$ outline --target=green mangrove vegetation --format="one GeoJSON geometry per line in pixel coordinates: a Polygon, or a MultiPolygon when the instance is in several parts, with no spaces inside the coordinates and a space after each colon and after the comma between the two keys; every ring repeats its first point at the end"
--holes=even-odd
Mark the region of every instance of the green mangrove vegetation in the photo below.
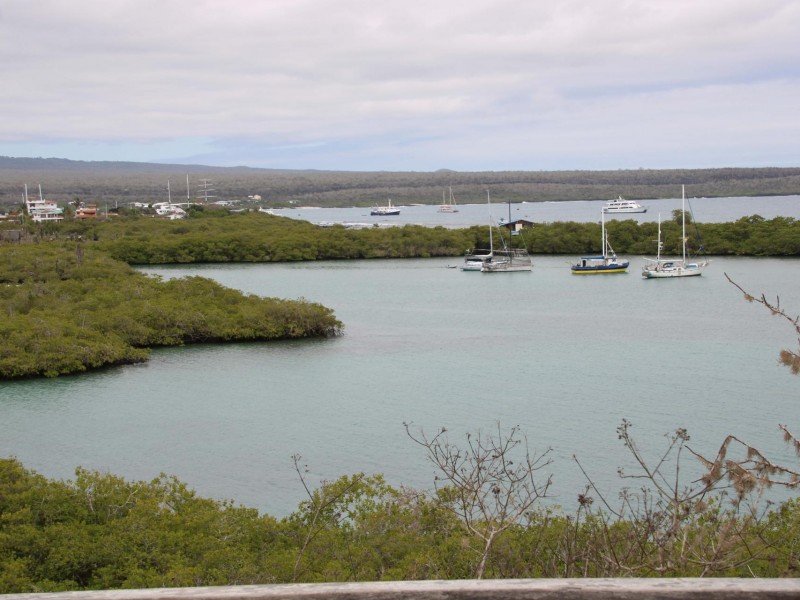
{"type": "MultiPolygon", "coordinates": [[[[348,229],[342,226],[320,227],[310,223],[261,213],[233,213],[218,211],[195,211],[191,218],[176,222],[135,215],[97,222],[69,221],[59,224],[27,225],[28,233],[38,239],[81,239],[93,242],[96,247],[115,259],[132,264],[200,263],[214,262],[283,262],[287,261],[460,256],[469,248],[489,246],[488,226],[475,226],[465,229],[451,229],[410,225],[385,228],[348,229]]],[[[800,222],[790,216],[767,219],[753,214],[728,223],[689,223],[687,235],[690,251],[720,256],[800,256],[800,222]]],[[[535,224],[513,239],[514,244],[526,246],[530,253],[577,255],[600,251],[600,223],[555,222],[535,224]]],[[[658,225],[650,222],[640,224],[633,220],[615,220],[606,224],[612,245],[619,254],[646,255],[655,253],[658,225]]],[[[664,253],[679,253],[681,246],[681,211],[675,211],[671,219],[661,223],[664,253]]]]}
{"type": "MultiPolygon", "coordinates": [[[[273,262],[303,260],[386,258],[423,258],[439,256],[460,256],[469,248],[489,246],[488,226],[475,226],[460,230],[412,225],[386,228],[347,229],[342,226],[320,227],[310,223],[257,213],[231,215],[220,218],[199,218],[176,222],[149,219],[121,220],[90,225],[75,223],[73,232],[98,240],[100,246],[115,258],[133,264],[212,262],[273,262]]],[[[755,214],[730,223],[691,223],[687,237],[690,250],[714,255],[749,256],[800,256],[800,222],[787,216],[767,220],[755,214]]],[[[580,254],[600,251],[600,223],[553,222],[536,224],[512,240],[514,244],[523,244],[534,254],[580,254]]],[[[621,220],[606,224],[616,252],[639,255],[655,253],[658,224],[621,220]]],[[[673,218],[661,224],[664,253],[679,253],[681,248],[680,211],[676,211],[673,218]]]]}
{"type": "Polygon", "coordinates": [[[4,317],[0,321],[0,379],[68,374],[110,365],[139,362],[147,359],[151,347],[207,342],[256,341],[335,336],[342,326],[330,309],[311,302],[263,298],[228,289],[208,279],[193,277],[164,281],[138,272],[126,264],[111,258],[95,244],[72,241],[54,241],[41,243],[3,245],[0,251],[0,305],[4,317]]]}

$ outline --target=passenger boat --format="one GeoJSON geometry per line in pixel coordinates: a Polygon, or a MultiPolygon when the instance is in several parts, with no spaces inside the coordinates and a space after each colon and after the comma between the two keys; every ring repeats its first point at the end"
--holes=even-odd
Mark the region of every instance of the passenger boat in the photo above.
{"type": "Polygon", "coordinates": [[[601,224],[602,254],[597,256],[585,256],[581,257],[578,263],[571,266],[571,270],[573,274],[591,274],[622,273],[626,272],[630,262],[626,260],[619,260],[616,255],[608,240],[608,236],[604,222],[604,212],[601,210],[601,224]]]}
{"type": "Polygon", "coordinates": [[[619,196],[617,200],[612,200],[608,202],[603,206],[602,211],[605,213],[645,213],[648,209],[635,201],[630,200],[626,200],[619,196]]]}
{"type": "Polygon", "coordinates": [[[388,199],[388,206],[374,206],[371,210],[370,215],[375,216],[383,216],[400,215],[400,208],[392,205],[391,199],[388,199]]]}
{"type": "Polygon", "coordinates": [[[658,228],[657,259],[647,259],[641,275],[646,278],[667,278],[697,276],[701,275],[704,268],[711,262],[707,260],[696,262],[687,262],[686,237],[685,186],[682,187],[682,259],[661,259],[661,252],[663,245],[661,239],[661,222],[659,213],[658,228]]]}

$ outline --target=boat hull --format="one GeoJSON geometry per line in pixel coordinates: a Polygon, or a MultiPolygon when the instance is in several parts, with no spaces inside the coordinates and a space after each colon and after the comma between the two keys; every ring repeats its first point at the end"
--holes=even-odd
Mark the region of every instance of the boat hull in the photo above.
{"type": "Polygon", "coordinates": [[[464,263],[461,269],[464,271],[473,271],[477,272],[481,271],[484,263],[493,258],[493,251],[486,249],[478,249],[469,251],[465,254],[464,263]]]}
{"type": "Polygon", "coordinates": [[[489,273],[498,273],[521,272],[532,272],[532,263],[524,264],[513,264],[491,263],[489,264],[484,264],[480,272],[489,273]]]}
{"type": "Polygon", "coordinates": [[[702,271],[698,267],[693,269],[658,270],[643,270],[642,274],[643,278],[650,279],[672,278],[679,277],[683,277],[698,276],[702,275],[702,271]]]}
{"type": "Polygon", "coordinates": [[[515,250],[513,254],[509,256],[499,256],[495,255],[492,260],[485,261],[482,265],[481,272],[488,273],[528,272],[532,271],[532,261],[529,255],[523,250],[515,250]]]}
{"type": "Polygon", "coordinates": [[[623,264],[611,265],[585,266],[573,265],[571,268],[572,273],[581,275],[586,274],[603,274],[626,273],[629,265],[627,262],[623,264]]]}
{"type": "Polygon", "coordinates": [[[461,269],[462,271],[481,272],[483,265],[483,261],[469,261],[465,262],[461,269]]]}
{"type": "Polygon", "coordinates": [[[607,214],[619,214],[642,213],[646,213],[648,209],[643,207],[641,208],[622,209],[612,208],[608,208],[604,207],[603,212],[607,214]]]}
{"type": "Polygon", "coordinates": [[[704,268],[708,265],[708,261],[697,263],[685,263],[681,260],[676,261],[670,261],[648,264],[642,268],[642,278],[654,279],[684,277],[701,276],[704,268]]]}

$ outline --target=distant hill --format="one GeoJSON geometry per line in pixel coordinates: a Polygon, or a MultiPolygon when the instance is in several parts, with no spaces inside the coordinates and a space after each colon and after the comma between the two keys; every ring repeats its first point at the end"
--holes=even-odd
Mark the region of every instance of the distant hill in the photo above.
{"type": "Polygon", "coordinates": [[[25,183],[37,194],[40,183],[46,198],[63,204],[76,198],[111,206],[134,202],[154,202],[166,200],[168,180],[173,200],[189,197],[196,198],[203,179],[213,188],[215,198],[272,207],[291,205],[330,206],[369,206],[391,198],[394,204],[424,203],[439,204],[444,191],[451,187],[458,203],[483,202],[488,187],[498,202],[593,200],[623,197],[634,199],[676,197],[680,195],[680,185],[685,183],[689,197],[800,195],[800,168],[744,168],[592,171],[513,171],[461,172],[445,169],[429,172],[364,172],[301,170],[278,170],[258,168],[103,161],[77,161],[55,158],[22,158],[0,157],[0,207],[20,203],[25,183]],[[259,201],[248,200],[253,195],[261,196],[259,201]]]}

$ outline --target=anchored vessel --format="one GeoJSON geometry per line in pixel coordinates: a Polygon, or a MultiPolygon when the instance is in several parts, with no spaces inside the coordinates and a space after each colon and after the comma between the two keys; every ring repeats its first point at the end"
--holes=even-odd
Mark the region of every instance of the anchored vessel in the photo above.
{"type": "MultiPolygon", "coordinates": [[[[492,233],[491,208],[489,211],[490,219],[490,225],[489,229],[490,237],[490,256],[482,262],[480,271],[486,273],[509,272],[517,272],[532,271],[532,260],[525,248],[514,248],[507,246],[505,240],[498,229],[503,248],[495,250],[493,245],[494,241],[492,233]]],[[[487,205],[491,205],[489,192],[487,189],[487,205]]]]}
{"type": "Polygon", "coordinates": [[[629,200],[624,200],[620,195],[617,200],[611,200],[604,205],[602,211],[605,213],[645,213],[648,209],[635,201],[629,200]]]}
{"type": "Polygon", "coordinates": [[[659,214],[658,226],[657,259],[645,259],[646,263],[642,270],[642,277],[647,278],[665,278],[699,276],[710,261],[706,260],[695,262],[687,262],[686,249],[685,186],[682,186],[682,259],[661,259],[661,252],[663,245],[661,238],[661,223],[659,214]]]}
{"type": "Polygon", "coordinates": [[[601,222],[602,254],[595,256],[585,256],[581,257],[578,263],[571,266],[571,270],[573,274],[593,274],[616,273],[625,273],[629,265],[629,261],[618,259],[608,240],[608,235],[605,229],[604,216],[604,212],[601,210],[601,222]]]}
{"type": "Polygon", "coordinates": [[[374,206],[371,210],[370,214],[374,216],[381,216],[400,215],[400,208],[392,205],[391,199],[388,199],[388,206],[374,206]]]}
{"type": "Polygon", "coordinates": [[[452,191],[452,187],[449,187],[449,200],[445,199],[444,191],[443,193],[443,197],[442,204],[438,207],[438,212],[443,213],[454,213],[458,212],[455,200],[452,191]]]}

